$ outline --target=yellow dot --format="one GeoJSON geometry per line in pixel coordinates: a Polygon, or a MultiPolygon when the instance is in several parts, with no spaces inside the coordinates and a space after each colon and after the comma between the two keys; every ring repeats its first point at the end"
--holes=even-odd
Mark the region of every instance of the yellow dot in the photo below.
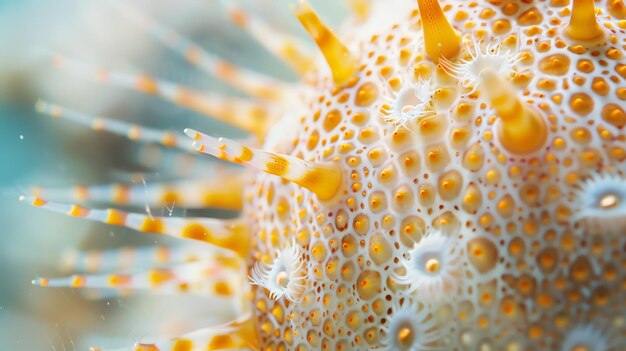
{"type": "Polygon", "coordinates": [[[425,265],[426,269],[431,273],[435,273],[439,272],[440,268],[440,264],[439,260],[435,259],[436,258],[432,258],[428,260],[425,265]]]}
{"type": "Polygon", "coordinates": [[[362,85],[358,90],[356,94],[355,101],[356,106],[368,106],[372,104],[377,99],[378,95],[378,90],[375,84],[368,82],[362,85]]]}
{"type": "Polygon", "coordinates": [[[289,281],[287,272],[283,271],[282,271],[278,273],[276,277],[276,282],[280,287],[285,288],[287,287],[289,281]]]}
{"type": "Polygon", "coordinates": [[[401,329],[398,334],[399,339],[404,341],[410,337],[411,331],[408,327],[405,327],[401,329]]]}
{"type": "Polygon", "coordinates": [[[614,208],[615,207],[619,205],[620,199],[614,194],[606,194],[601,198],[599,203],[601,208],[606,209],[614,208]]]}

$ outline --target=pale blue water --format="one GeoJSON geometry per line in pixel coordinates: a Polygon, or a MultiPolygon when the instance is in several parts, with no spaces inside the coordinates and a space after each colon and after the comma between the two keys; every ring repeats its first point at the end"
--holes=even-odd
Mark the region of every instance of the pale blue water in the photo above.
{"type": "MultiPolygon", "coordinates": [[[[0,350],[30,351],[37,350],[86,350],[89,343],[83,337],[94,334],[121,310],[127,309],[123,300],[88,301],[77,292],[64,289],[41,289],[31,285],[31,279],[41,276],[60,276],[66,274],[57,270],[57,263],[65,250],[72,247],[90,248],[154,242],[153,238],[128,235],[125,231],[75,220],[36,209],[18,201],[18,196],[27,192],[30,187],[37,184],[53,186],[110,182],[112,169],[122,169],[131,160],[121,156],[130,143],[105,135],[94,134],[89,130],[57,121],[35,113],[33,107],[37,98],[42,97],[90,109],[91,104],[82,98],[71,98],[86,88],[93,92],[93,100],[106,100],[109,95],[119,94],[112,89],[100,88],[88,82],[82,82],[62,94],[55,93],[66,88],[68,78],[57,74],[48,88],[41,88],[41,81],[51,68],[36,61],[31,49],[44,47],[50,43],[81,40],[80,35],[72,35],[72,28],[64,28],[64,22],[76,17],[79,9],[78,1],[32,1],[0,0],[0,350]]],[[[127,106],[125,111],[143,115],[141,105],[153,105],[139,95],[136,106],[127,106]]],[[[115,340],[105,335],[103,345],[110,345],[108,339],[115,340]]],[[[99,108],[90,112],[104,112],[103,107],[99,108]]],[[[191,117],[180,118],[183,123],[191,117]]]]}
{"type": "MultiPolygon", "coordinates": [[[[32,208],[17,199],[33,185],[53,186],[103,183],[119,180],[119,174],[125,171],[148,171],[132,153],[137,147],[125,140],[36,114],[32,105],[40,97],[92,113],[105,114],[152,126],[182,131],[186,127],[207,131],[214,135],[241,136],[240,132],[200,115],[141,94],[96,84],[57,73],[33,53],[39,49],[55,49],[88,61],[136,71],[143,71],[198,88],[233,93],[231,89],[216,85],[205,75],[183,64],[182,60],[158,45],[135,48],[151,41],[145,38],[136,43],[127,43],[137,30],[120,27],[120,23],[105,12],[89,10],[91,4],[105,2],[100,0],[0,0],[0,350],[24,351],[45,350],[85,350],[94,342],[107,348],[127,345],[150,332],[146,323],[127,324],[112,322],[124,314],[148,315],[157,320],[170,315],[171,311],[157,306],[185,306],[185,302],[173,302],[156,298],[146,299],[149,309],[142,309],[131,299],[108,299],[90,302],[77,292],[69,289],[42,289],[31,285],[31,279],[42,276],[58,277],[67,274],[56,268],[63,252],[69,248],[87,249],[152,244],[160,241],[153,236],[86,222],[32,208]]],[[[199,44],[241,64],[288,79],[295,76],[285,71],[281,64],[245,35],[227,29],[208,11],[199,13],[168,12],[168,19],[187,25],[199,44]],[[249,50],[257,50],[254,54],[242,54],[249,50]]],[[[138,2],[178,8],[179,0],[137,0],[138,2]]],[[[319,9],[340,18],[330,1],[319,9]]],[[[282,29],[298,28],[297,22],[292,18],[282,29]]],[[[283,10],[280,16],[290,16],[286,5],[277,3],[283,10]]],[[[163,171],[153,176],[157,179],[173,167],[166,164],[163,171]]],[[[207,6],[207,0],[184,0],[207,6]]]]}

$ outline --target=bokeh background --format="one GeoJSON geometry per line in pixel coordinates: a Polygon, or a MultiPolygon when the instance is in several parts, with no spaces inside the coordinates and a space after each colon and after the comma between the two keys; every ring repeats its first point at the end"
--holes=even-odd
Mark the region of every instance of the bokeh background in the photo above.
{"type": "MultiPolygon", "coordinates": [[[[159,333],[172,334],[200,326],[214,324],[233,314],[228,304],[217,304],[198,297],[166,297],[150,296],[92,299],[75,290],[37,288],[30,284],[32,278],[64,276],[57,266],[62,254],[70,249],[97,249],[170,243],[164,238],[69,218],[30,207],[18,201],[19,195],[28,193],[34,185],[54,187],[136,180],[135,174],[141,173],[148,182],[201,175],[215,162],[190,156],[184,159],[190,169],[181,169],[180,163],[173,163],[182,156],[154,146],[133,144],[123,139],[34,113],[35,100],[41,98],[93,114],[103,115],[149,126],[179,130],[189,127],[228,137],[243,136],[241,132],[195,113],[148,96],[111,86],[105,86],[53,69],[43,52],[57,52],[84,62],[129,72],[143,72],[200,89],[237,94],[196,69],[187,66],[182,59],[162,46],[111,4],[113,0],[0,0],[0,350],[87,350],[90,345],[112,348],[131,345],[142,338],[159,333]]],[[[246,34],[231,24],[218,4],[210,0],[131,0],[132,4],[210,50],[238,64],[293,81],[295,76],[246,34]]],[[[297,22],[289,12],[289,0],[247,0],[243,4],[279,28],[305,37],[297,22]]],[[[314,6],[331,25],[337,25],[346,12],[344,1],[312,1],[314,6]]],[[[227,217],[235,214],[206,211],[200,215],[227,217]]]]}

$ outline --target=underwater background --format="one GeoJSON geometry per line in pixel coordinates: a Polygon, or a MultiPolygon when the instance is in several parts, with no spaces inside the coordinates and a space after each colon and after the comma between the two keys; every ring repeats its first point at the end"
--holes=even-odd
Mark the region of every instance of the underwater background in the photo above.
{"type": "Polygon", "coordinates": [[[0,350],[218,350],[238,347],[244,350],[505,350],[619,351],[626,345],[625,258],[626,96],[626,0],[340,0],[231,0],[0,0],[0,350]]]}
{"type": "MultiPolygon", "coordinates": [[[[149,96],[75,77],[71,73],[54,70],[46,54],[58,53],[92,64],[151,74],[198,88],[237,94],[189,65],[119,13],[108,1],[88,0],[0,0],[0,350],[84,350],[94,344],[115,348],[164,328],[173,335],[189,327],[184,324],[190,315],[214,325],[213,316],[229,316],[201,298],[156,296],[96,299],[71,289],[42,289],[31,285],[31,280],[41,276],[63,276],[58,263],[69,249],[84,250],[166,243],[167,238],[141,234],[128,235],[130,230],[77,220],[45,212],[32,217],[32,208],[18,201],[18,197],[36,185],[54,187],[136,180],[139,173],[146,182],[175,178],[177,174],[172,163],[177,156],[155,147],[134,145],[124,139],[35,113],[34,103],[40,98],[94,114],[100,114],[151,126],[181,130],[184,126],[227,136],[241,136],[241,132],[196,113],[149,96]],[[168,326],[158,324],[159,316],[170,316],[168,326]]],[[[188,36],[204,47],[236,63],[290,80],[296,78],[259,45],[224,18],[213,1],[201,0],[167,0],[132,1],[138,7],[188,36]]],[[[287,1],[247,1],[260,14],[281,19],[277,24],[293,32],[304,33],[289,11],[287,1]]],[[[338,22],[347,9],[330,1],[311,1],[332,25],[338,22]]],[[[233,215],[229,213],[211,213],[212,217],[233,215]]],[[[152,208],[153,213],[165,210],[152,208]]]]}

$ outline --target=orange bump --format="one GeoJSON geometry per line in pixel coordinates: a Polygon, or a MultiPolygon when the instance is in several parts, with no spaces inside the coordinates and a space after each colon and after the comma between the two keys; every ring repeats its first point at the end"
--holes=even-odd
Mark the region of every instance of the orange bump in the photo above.
{"type": "Polygon", "coordinates": [[[369,300],[375,297],[380,293],[381,285],[381,277],[380,273],[372,270],[364,270],[357,279],[357,292],[360,298],[364,300],[369,300]]]}
{"type": "Polygon", "coordinates": [[[179,194],[175,191],[165,190],[162,195],[161,198],[162,204],[166,205],[170,205],[179,203],[181,198],[179,194]]]}
{"type": "Polygon", "coordinates": [[[224,281],[219,281],[215,283],[213,287],[214,291],[217,295],[224,296],[232,296],[233,292],[233,291],[228,282],[224,281]]]}
{"type": "Polygon", "coordinates": [[[46,205],[48,203],[47,201],[37,197],[35,197],[32,202],[32,206],[39,207],[46,205]]]}
{"type": "Polygon", "coordinates": [[[111,286],[116,287],[130,284],[132,280],[131,276],[127,275],[123,275],[115,274],[108,277],[108,284],[111,286]]]}
{"type": "Polygon", "coordinates": [[[186,339],[176,339],[173,346],[172,351],[191,351],[193,348],[193,344],[192,340],[186,339]]]}
{"type": "Polygon", "coordinates": [[[282,176],[286,175],[289,169],[289,161],[282,157],[275,155],[270,155],[273,161],[266,163],[266,170],[267,172],[278,176],[282,176]]]}
{"type": "Polygon", "coordinates": [[[539,10],[535,7],[533,7],[520,14],[518,17],[518,21],[520,25],[526,26],[531,25],[540,25],[543,21],[543,16],[539,10]]]}
{"type": "Polygon", "coordinates": [[[160,285],[174,278],[174,274],[168,270],[164,269],[155,269],[149,272],[149,280],[151,285],[155,286],[160,285]]]}
{"type": "Polygon", "coordinates": [[[198,50],[197,48],[188,48],[184,54],[184,55],[187,61],[193,65],[198,65],[201,61],[201,54],[198,50]]]}
{"type": "Polygon", "coordinates": [[[362,21],[366,20],[368,18],[371,8],[371,6],[370,1],[366,0],[348,0],[348,4],[356,18],[362,21]]]}
{"type": "Polygon", "coordinates": [[[335,109],[328,112],[325,117],[323,121],[323,127],[326,132],[330,132],[335,128],[339,125],[338,124],[342,121],[342,115],[340,111],[335,109]]]}
{"type": "Polygon", "coordinates": [[[155,252],[155,261],[159,263],[165,263],[169,261],[170,256],[170,252],[168,248],[169,247],[159,246],[155,252]]]}
{"type": "Polygon", "coordinates": [[[76,186],[74,189],[75,195],[78,200],[82,201],[86,201],[88,198],[88,188],[84,186],[76,186]]]}
{"type": "Polygon", "coordinates": [[[127,135],[129,139],[134,141],[138,140],[141,136],[141,129],[139,126],[135,125],[134,125],[129,128],[127,135]]]}
{"type": "Polygon", "coordinates": [[[237,71],[237,68],[231,64],[223,60],[220,60],[216,62],[215,71],[217,77],[224,79],[232,78],[236,75],[237,71]]]}
{"type": "Polygon", "coordinates": [[[247,15],[242,9],[238,8],[234,8],[229,12],[229,16],[233,23],[240,27],[242,27],[246,26],[248,21],[248,17],[247,15]]]}
{"type": "Polygon", "coordinates": [[[87,209],[81,206],[77,205],[72,205],[69,211],[68,210],[68,215],[76,217],[83,217],[89,214],[89,209],[87,209]]]}
{"type": "Polygon", "coordinates": [[[148,219],[147,217],[139,228],[140,231],[145,232],[158,233],[162,233],[164,229],[164,226],[163,221],[157,218],[153,219],[148,217],[148,219]]]}
{"type": "Polygon", "coordinates": [[[355,98],[355,104],[358,106],[368,106],[375,102],[378,96],[378,89],[375,83],[367,82],[362,85],[358,88],[355,98]]]}
{"type": "Polygon", "coordinates": [[[129,198],[129,191],[128,187],[123,185],[117,184],[116,183],[113,187],[112,192],[113,192],[112,199],[113,197],[113,202],[119,204],[125,204],[128,202],[129,198]]]}
{"type": "Polygon", "coordinates": [[[99,117],[96,117],[93,121],[91,126],[93,130],[98,131],[103,131],[105,128],[106,124],[104,119],[99,117]]]}
{"type": "Polygon", "coordinates": [[[174,133],[170,132],[166,132],[163,136],[161,142],[164,146],[169,147],[175,147],[177,144],[177,137],[174,133]]]}
{"type": "Polygon", "coordinates": [[[125,225],[127,216],[127,213],[118,210],[112,209],[108,209],[107,212],[107,216],[105,220],[105,223],[115,225],[125,225]]]}
{"type": "Polygon", "coordinates": [[[81,287],[85,286],[86,280],[84,276],[78,275],[76,275],[72,277],[71,282],[71,287],[78,288],[76,287],[81,287]]]}
{"type": "Polygon", "coordinates": [[[209,241],[210,237],[210,232],[205,227],[200,224],[196,223],[192,223],[183,229],[182,237],[203,241],[209,241]]]}
{"type": "Polygon", "coordinates": [[[154,94],[158,93],[158,85],[156,81],[151,77],[147,76],[139,76],[137,79],[136,86],[139,91],[149,94],[154,94]]]}
{"type": "Polygon", "coordinates": [[[133,351],[160,351],[159,349],[156,345],[152,344],[146,344],[138,343],[134,345],[133,351]]]}
{"type": "Polygon", "coordinates": [[[241,160],[245,162],[251,161],[254,155],[251,149],[247,147],[243,146],[242,145],[242,150],[240,155],[237,157],[241,160]]]}

